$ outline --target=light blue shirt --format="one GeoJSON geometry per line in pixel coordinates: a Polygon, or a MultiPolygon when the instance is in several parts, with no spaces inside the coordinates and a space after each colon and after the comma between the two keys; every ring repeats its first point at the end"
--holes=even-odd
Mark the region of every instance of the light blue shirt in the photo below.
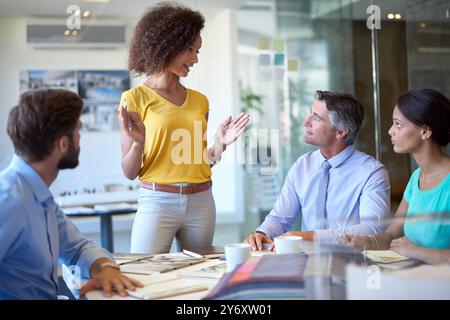
{"type": "Polygon", "coordinates": [[[326,159],[319,150],[307,153],[298,158],[289,171],[280,195],[275,203],[273,208],[261,226],[257,230],[265,233],[268,237],[273,238],[290,230],[300,212],[302,213],[302,231],[315,231],[319,241],[332,242],[344,234],[351,235],[362,235],[377,234],[383,231],[386,226],[383,220],[390,217],[390,187],[388,173],[384,166],[369,155],[356,150],[352,146],[348,146],[338,154],[328,160],[330,165],[326,207],[328,229],[320,229],[321,223],[317,217],[322,216],[317,211],[317,190],[312,187],[315,173],[326,159]]]}
{"type": "Polygon", "coordinates": [[[68,266],[77,264],[80,268],[83,276],[89,277],[89,270],[93,262],[102,257],[112,258],[109,253],[81,235],[79,231],[75,226],[63,213],[54,200],[47,185],[33,168],[15,154],[10,164],[4,171],[0,172],[0,299],[56,299],[58,282],[57,275],[58,259],[68,266]]]}

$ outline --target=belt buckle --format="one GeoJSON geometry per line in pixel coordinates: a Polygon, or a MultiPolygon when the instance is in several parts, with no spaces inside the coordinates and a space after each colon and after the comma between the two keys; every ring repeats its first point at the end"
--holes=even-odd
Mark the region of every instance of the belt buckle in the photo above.
{"type": "Polygon", "coordinates": [[[183,193],[182,194],[183,189],[183,185],[178,186],[180,187],[179,191],[180,190],[179,194],[182,195],[183,193]]]}

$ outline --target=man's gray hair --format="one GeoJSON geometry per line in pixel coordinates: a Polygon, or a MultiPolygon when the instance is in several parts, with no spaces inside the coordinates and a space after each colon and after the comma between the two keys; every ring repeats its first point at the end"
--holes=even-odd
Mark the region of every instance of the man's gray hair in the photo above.
{"type": "Polygon", "coordinates": [[[336,91],[323,91],[317,90],[314,97],[317,101],[324,101],[328,110],[330,117],[330,121],[334,130],[339,131],[343,130],[347,128],[349,132],[344,141],[348,145],[352,145],[361,127],[364,117],[363,107],[356,98],[356,97],[350,94],[336,91]]]}

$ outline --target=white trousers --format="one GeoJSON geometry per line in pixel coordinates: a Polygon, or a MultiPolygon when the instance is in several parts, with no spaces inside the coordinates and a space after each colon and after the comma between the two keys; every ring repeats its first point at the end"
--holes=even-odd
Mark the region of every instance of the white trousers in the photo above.
{"type": "Polygon", "coordinates": [[[215,226],[216,211],[215,204],[211,189],[201,192],[193,194],[184,194],[156,191],[144,188],[140,188],[138,202],[138,208],[133,225],[131,237],[131,253],[140,253],[153,254],[169,252],[173,239],[177,238],[182,248],[186,246],[202,247],[212,245],[215,226]]]}

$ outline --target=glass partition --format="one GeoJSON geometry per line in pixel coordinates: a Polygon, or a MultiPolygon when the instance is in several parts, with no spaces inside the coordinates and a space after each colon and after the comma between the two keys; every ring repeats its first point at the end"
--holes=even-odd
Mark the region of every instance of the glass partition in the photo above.
{"type": "Polygon", "coordinates": [[[379,118],[379,159],[388,169],[391,185],[392,213],[396,210],[415,164],[409,155],[394,153],[388,132],[392,122],[392,113],[396,97],[411,88],[430,87],[450,96],[449,70],[450,66],[450,1],[415,1],[401,0],[391,1],[349,0],[345,1],[317,0],[269,0],[264,1],[248,1],[238,11],[238,71],[241,90],[241,107],[252,114],[252,130],[264,129],[266,133],[274,130],[279,138],[278,150],[265,140],[258,144],[258,151],[265,156],[272,155],[272,161],[264,163],[259,156],[253,158],[253,170],[246,170],[246,221],[243,232],[247,233],[253,230],[270,210],[283,183],[287,172],[298,157],[315,148],[303,142],[303,122],[313,100],[315,90],[339,90],[355,94],[364,106],[365,119],[354,147],[376,157],[375,119],[379,118]],[[373,32],[367,25],[372,17],[376,18],[380,28],[373,32]],[[378,43],[374,50],[378,58],[378,66],[374,66],[372,56],[374,40],[378,43]],[[374,93],[379,99],[379,111],[374,111],[374,93]],[[260,170],[268,164],[277,168],[265,173],[260,170]],[[376,71],[378,90],[373,81],[373,75],[376,71]]]}

